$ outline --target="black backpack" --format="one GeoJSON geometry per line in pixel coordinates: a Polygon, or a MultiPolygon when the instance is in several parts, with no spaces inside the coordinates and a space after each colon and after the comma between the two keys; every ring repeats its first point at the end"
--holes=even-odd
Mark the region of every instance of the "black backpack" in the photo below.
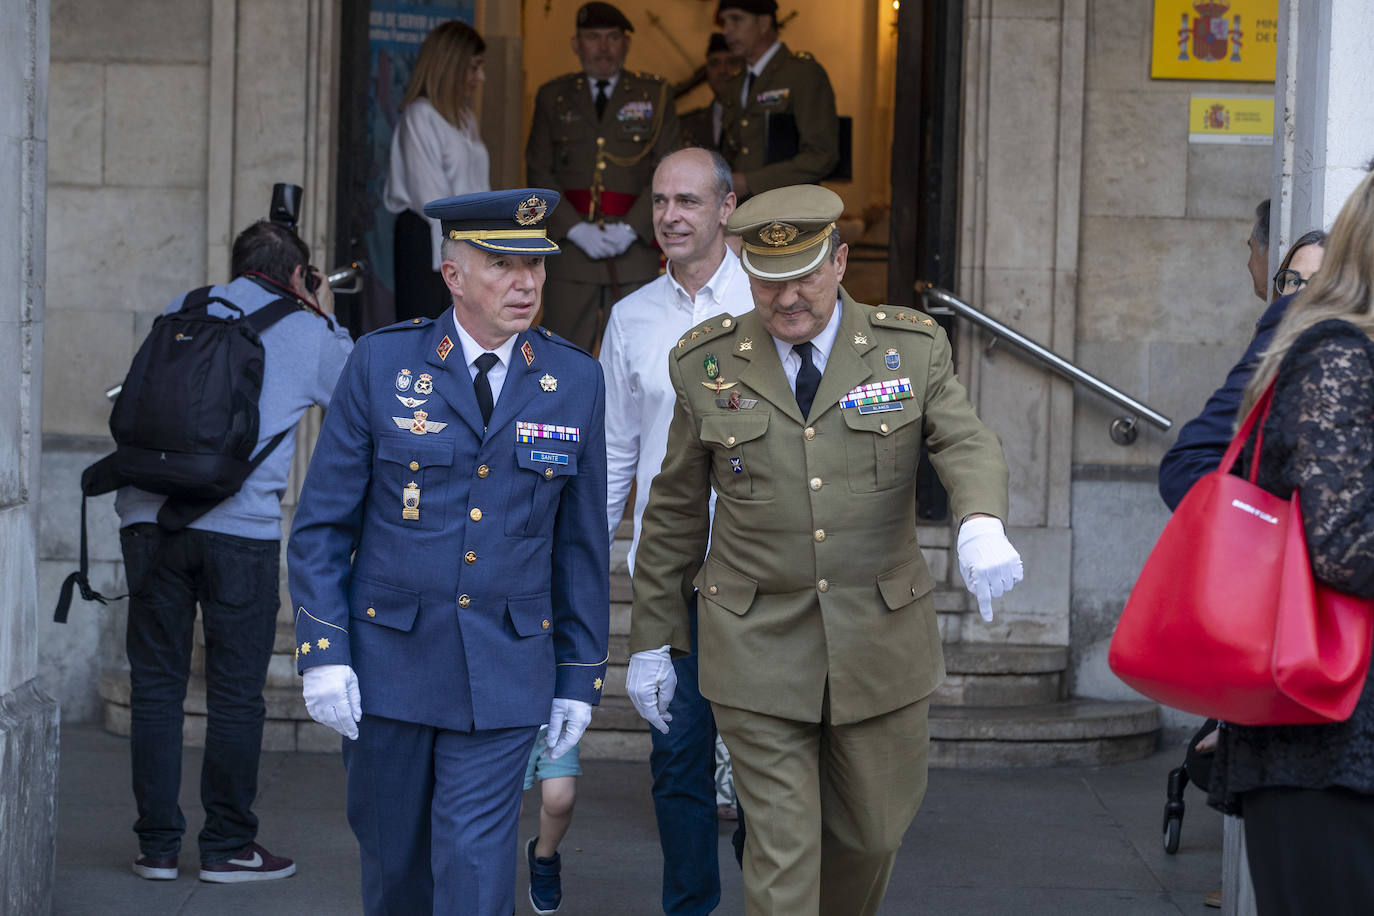
{"type": "Polygon", "coordinates": [[[178,531],[239,491],[246,479],[283,440],[288,431],[277,434],[254,456],[259,433],[259,401],[264,377],[265,357],[260,335],[273,324],[302,307],[298,302],[281,297],[249,315],[232,302],[210,295],[211,286],[188,292],[179,310],[160,315],[135,356],[109,419],[116,450],[85,469],[81,478],[82,499],[79,571],[69,575],[62,585],[54,620],[65,623],[74,585],[85,600],[104,603],[109,599],[89,587],[85,499],[129,485],[169,497],[158,513],[157,524],[165,531],[178,531]],[[219,303],[238,315],[225,319],[208,313],[210,303],[219,303]]]}

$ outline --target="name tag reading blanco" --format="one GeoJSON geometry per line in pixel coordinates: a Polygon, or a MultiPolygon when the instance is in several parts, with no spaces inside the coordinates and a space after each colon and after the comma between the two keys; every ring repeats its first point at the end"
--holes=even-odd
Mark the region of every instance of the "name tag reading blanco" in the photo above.
{"type": "Polygon", "coordinates": [[[862,415],[902,410],[905,406],[899,401],[875,404],[861,405],[858,408],[858,412],[862,415]]]}
{"type": "Polygon", "coordinates": [[[532,460],[539,462],[562,465],[566,465],[570,462],[568,454],[535,450],[531,452],[532,460]]]}

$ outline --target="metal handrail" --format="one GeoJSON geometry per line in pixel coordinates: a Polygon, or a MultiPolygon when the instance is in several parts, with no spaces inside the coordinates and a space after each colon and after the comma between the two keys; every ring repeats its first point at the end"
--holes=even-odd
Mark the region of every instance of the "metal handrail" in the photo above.
{"type": "MultiPolygon", "coordinates": [[[[1119,406],[1143,418],[1162,430],[1169,430],[1173,424],[1172,420],[1044,347],[965,302],[948,291],[923,281],[916,281],[916,293],[944,305],[944,310],[930,309],[934,313],[941,311],[956,314],[989,332],[997,339],[1005,339],[1045,364],[1055,372],[1090,389],[1119,406]]],[[[1133,442],[1137,434],[1135,417],[1118,417],[1113,422],[1110,430],[1113,441],[1124,446],[1133,442]]]]}

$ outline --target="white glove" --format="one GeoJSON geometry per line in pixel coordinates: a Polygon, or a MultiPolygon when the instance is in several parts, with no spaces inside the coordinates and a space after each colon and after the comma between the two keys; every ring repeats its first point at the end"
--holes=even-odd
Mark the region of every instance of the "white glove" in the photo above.
{"type": "Polygon", "coordinates": [[[326,664],[307,669],[304,674],[303,695],[308,714],[317,722],[333,729],[349,739],[356,740],[358,736],[357,724],[362,716],[359,685],[352,666],[340,664],[326,664]]]}
{"type": "Polygon", "coordinates": [[[966,520],[959,529],[957,551],[960,571],[968,590],[976,596],[982,619],[990,622],[993,618],[991,599],[1010,591],[1023,577],[1022,559],[1007,538],[1001,520],[991,517],[979,517],[966,520]]]}
{"type": "Polygon", "coordinates": [[[612,246],[612,252],[610,256],[618,256],[626,251],[637,239],[638,235],[634,228],[627,223],[612,223],[605,226],[603,231],[612,246]]]}
{"type": "Polygon", "coordinates": [[[669,730],[668,723],[673,719],[668,709],[676,689],[677,680],[668,645],[657,649],[640,651],[631,655],[628,666],[626,690],[637,712],[652,726],[663,734],[667,734],[669,730]]]}
{"type": "Polygon", "coordinates": [[[598,260],[614,256],[615,252],[613,243],[606,233],[604,228],[594,223],[588,222],[579,222],[569,229],[565,238],[575,244],[591,259],[598,260]]]}
{"type": "Polygon", "coordinates": [[[550,759],[557,759],[574,747],[583,735],[591,720],[591,705],[583,701],[561,698],[554,698],[545,740],[549,751],[550,759]]]}

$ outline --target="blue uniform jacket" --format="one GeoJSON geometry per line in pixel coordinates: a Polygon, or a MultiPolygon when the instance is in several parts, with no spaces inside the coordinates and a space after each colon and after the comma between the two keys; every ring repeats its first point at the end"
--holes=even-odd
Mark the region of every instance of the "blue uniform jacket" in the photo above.
{"type": "Polygon", "coordinates": [[[520,333],[486,434],[450,313],[435,321],[418,320],[381,329],[360,339],[339,381],[309,468],[292,529],[288,552],[299,670],[328,663],[351,664],[358,676],[364,713],[456,730],[505,728],[545,723],[555,696],[598,704],[608,657],[609,603],[603,374],[596,360],[541,328],[520,333]],[[542,428],[518,440],[517,422],[562,427],[562,431],[542,428]]]}
{"type": "Polygon", "coordinates": [[[1223,384],[1211,395],[1200,414],[1182,427],[1177,440],[1162,459],[1159,471],[1159,490],[1162,498],[1172,511],[1198,479],[1216,469],[1234,433],[1234,427],[1244,390],[1270,341],[1293,296],[1282,297],[1270,304],[1257,322],[1254,336],[1240,360],[1231,368],[1223,384]]]}

